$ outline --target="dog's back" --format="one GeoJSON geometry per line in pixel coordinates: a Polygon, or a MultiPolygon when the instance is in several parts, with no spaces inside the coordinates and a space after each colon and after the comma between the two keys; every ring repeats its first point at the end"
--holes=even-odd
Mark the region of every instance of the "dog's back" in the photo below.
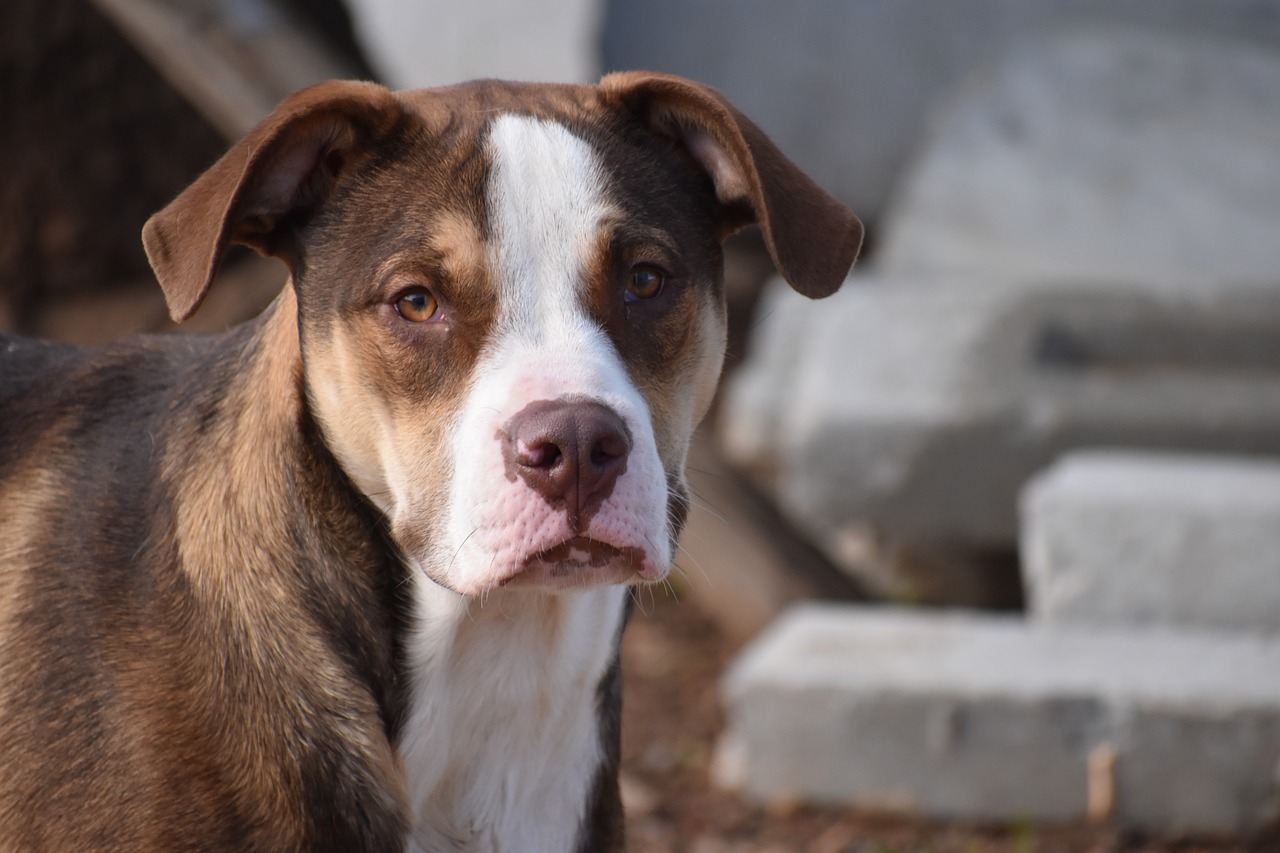
{"type": "MultiPolygon", "coordinates": [[[[28,392],[60,364],[64,364],[74,360],[83,352],[81,348],[72,345],[34,339],[8,334],[0,334],[0,403],[5,403],[28,392]]],[[[6,409],[0,409],[0,423],[8,427],[17,422],[6,409]]]]}

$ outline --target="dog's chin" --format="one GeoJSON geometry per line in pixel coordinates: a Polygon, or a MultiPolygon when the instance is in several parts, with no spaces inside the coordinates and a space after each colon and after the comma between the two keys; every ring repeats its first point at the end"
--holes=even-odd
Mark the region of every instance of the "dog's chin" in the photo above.
{"type": "Polygon", "coordinates": [[[658,564],[643,548],[618,546],[584,536],[576,536],[554,546],[530,553],[517,563],[501,568],[491,566],[491,571],[479,577],[453,576],[439,577],[422,564],[412,560],[433,583],[460,595],[471,597],[486,596],[498,590],[526,590],[552,593],[618,584],[642,584],[660,581],[667,575],[668,567],[658,564]]]}
{"type": "Polygon", "coordinates": [[[656,567],[641,548],[633,547],[620,547],[579,535],[550,548],[530,554],[516,572],[498,582],[497,586],[503,588],[539,589],[550,591],[574,589],[612,584],[658,581],[665,575],[665,570],[656,567]]]}

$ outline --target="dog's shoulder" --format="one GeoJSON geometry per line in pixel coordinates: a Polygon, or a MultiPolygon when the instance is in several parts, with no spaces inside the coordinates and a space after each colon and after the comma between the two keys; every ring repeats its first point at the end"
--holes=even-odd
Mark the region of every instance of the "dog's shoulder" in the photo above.
{"type": "Polygon", "coordinates": [[[53,426],[73,427],[81,423],[102,424],[115,421],[143,426],[147,412],[161,407],[165,398],[181,385],[181,378],[197,361],[210,360],[219,347],[218,338],[183,335],[148,335],[100,347],[86,347],[9,335],[0,335],[0,477],[5,453],[24,454],[53,426]]]}

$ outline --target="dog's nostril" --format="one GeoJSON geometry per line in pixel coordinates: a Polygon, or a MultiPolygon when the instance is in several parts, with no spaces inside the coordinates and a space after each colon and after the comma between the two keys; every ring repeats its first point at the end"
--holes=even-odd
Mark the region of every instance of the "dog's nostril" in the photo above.
{"type": "Polygon", "coordinates": [[[607,465],[626,456],[629,450],[629,443],[620,432],[609,432],[599,437],[592,448],[590,458],[592,464],[598,467],[607,465]]]}
{"type": "Polygon", "coordinates": [[[560,447],[552,441],[538,441],[527,443],[517,439],[517,449],[515,460],[518,465],[528,468],[535,468],[550,469],[555,467],[563,457],[563,453],[560,447]]]}

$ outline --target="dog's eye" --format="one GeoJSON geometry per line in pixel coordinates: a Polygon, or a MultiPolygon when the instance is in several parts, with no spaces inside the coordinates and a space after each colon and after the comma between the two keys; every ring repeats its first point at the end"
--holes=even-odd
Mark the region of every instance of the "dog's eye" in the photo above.
{"type": "Polygon", "coordinates": [[[440,311],[438,302],[431,292],[422,287],[415,287],[400,294],[395,303],[395,308],[400,317],[410,322],[421,323],[439,319],[440,311]]]}
{"type": "Polygon", "coordinates": [[[631,270],[623,299],[628,302],[651,299],[659,295],[663,290],[665,283],[665,274],[658,268],[648,265],[638,265],[631,270]]]}

